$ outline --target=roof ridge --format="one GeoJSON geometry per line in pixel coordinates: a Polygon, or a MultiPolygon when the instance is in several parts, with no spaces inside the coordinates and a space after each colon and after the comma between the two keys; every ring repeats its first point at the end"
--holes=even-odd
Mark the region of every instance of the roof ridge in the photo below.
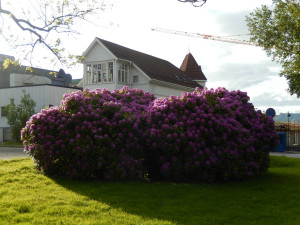
{"type": "Polygon", "coordinates": [[[117,44],[113,42],[102,39],[98,37],[96,38],[99,39],[101,41],[107,42],[116,46],[127,49],[127,50],[134,51],[134,52],[148,56],[161,60],[168,62],[174,65],[175,67],[175,65],[167,60],[151,55],[137,50],[123,46],[124,45],[117,44]]]}
{"type": "Polygon", "coordinates": [[[121,59],[132,62],[137,66],[147,75],[152,79],[159,80],[167,82],[181,85],[194,88],[198,86],[201,86],[183,71],[172,63],[166,60],[126,47],[97,37],[97,40],[113,54],[116,58],[121,59]]]}

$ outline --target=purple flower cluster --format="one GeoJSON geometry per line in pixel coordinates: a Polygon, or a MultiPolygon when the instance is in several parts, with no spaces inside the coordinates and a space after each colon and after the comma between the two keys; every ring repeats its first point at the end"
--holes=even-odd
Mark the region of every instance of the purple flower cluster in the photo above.
{"type": "Polygon", "coordinates": [[[38,169],[46,173],[84,179],[126,180],[133,179],[143,179],[147,176],[152,179],[175,180],[203,180],[207,181],[241,179],[265,172],[269,165],[268,153],[276,144],[277,138],[274,128],[273,120],[260,112],[255,110],[246,93],[235,91],[230,92],[223,88],[219,88],[215,90],[203,90],[197,89],[192,93],[183,93],[181,97],[160,98],[155,99],[153,95],[140,90],[125,88],[113,92],[103,89],[99,89],[91,91],[86,90],[64,95],[61,106],[45,109],[31,117],[22,131],[22,137],[25,148],[29,155],[33,157],[38,169]]]}
{"type": "Polygon", "coordinates": [[[145,164],[150,177],[154,179],[181,180],[203,180],[207,181],[241,179],[265,172],[269,166],[268,153],[277,143],[277,137],[275,132],[273,119],[255,110],[252,104],[248,102],[249,98],[246,93],[239,91],[234,91],[230,92],[223,88],[219,88],[215,90],[203,90],[197,89],[192,93],[185,93],[180,97],[172,96],[169,98],[156,99],[146,111],[146,123],[148,128],[147,141],[148,147],[145,152],[145,164]]]}
{"type": "Polygon", "coordinates": [[[127,86],[122,89],[111,92],[105,89],[91,91],[85,90],[64,95],[60,108],[56,107],[45,109],[38,113],[32,116],[21,133],[25,149],[34,159],[38,169],[48,174],[52,174],[72,177],[76,178],[117,180],[142,179],[145,172],[142,161],[142,148],[138,133],[144,132],[139,129],[139,123],[142,113],[154,99],[153,95],[144,92],[140,90],[130,90],[127,86]]]}

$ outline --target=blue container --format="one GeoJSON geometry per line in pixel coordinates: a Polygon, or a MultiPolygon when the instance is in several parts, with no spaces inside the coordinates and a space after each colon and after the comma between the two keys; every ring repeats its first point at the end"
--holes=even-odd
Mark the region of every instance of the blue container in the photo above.
{"type": "Polygon", "coordinates": [[[285,152],[286,150],[286,133],[284,132],[277,132],[278,138],[280,142],[280,144],[275,151],[276,152],[285,152]]]}

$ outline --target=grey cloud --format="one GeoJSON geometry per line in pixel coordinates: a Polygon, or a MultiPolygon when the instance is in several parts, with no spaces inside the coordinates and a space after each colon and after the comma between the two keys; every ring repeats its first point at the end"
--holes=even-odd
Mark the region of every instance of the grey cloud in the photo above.
{"type": "Polygon", "coordinates": [[[269,67],[275,64],[271,62],[264,62],[266,63],[248,64],[237,64],[231,63],[220,66],[220,68],[218,71],[211,73],[206,73],[208,80],[212,82],[216,82],[219,81],[228,83],[228,89],[238,89],[242,90],[249,87],[254,86],[262,82],[269,80],[273,76],[278,76],[277,73],[270,70],[269,67]]]}
{"type": "Polygon", "coordinates": [[[273,108],[278,112],[285,112],[289,111],[292,112],[294,111],[299,113],[300,107],[300,99],[298,99],[294,96],[295,97],[287,96],[282,96],[282,94],[277,92],[270,93],[266,92],[267,93],[263,93],[258,96],[251,98],[250,97],[250,101],[255,107],[256,108],[260,109],[265,110],[268,108],[273,108]],[[277,100],[281,98],[281,101],[277,100]]]}
{"type": "MultiPolygon", "coordinates": [[[[245,34],[249,33],[248,30],[245,19],[246,19],[246,15],[249,15],[251,11],[247,10],[243,10],[245,11],[240,11],[232,13],[227,13],[217,14],[215,18],[215,23],[218,24],[221,30],[222,34],[230,35],[239,34],[245,34]]],[[[244,39],[248,39],[250,37],[245,36],[241,37],[244,39]]],[[[236,37],[231,37],[234,38],[236,37]]]]}
{"type": "Polygon", "coordinates": [[[271,93],[265,92],[259,95],[260,96],[253,97],[250,99],[255,105],[260,106],[270,105],[275,106],[282,106],[289,105],[289,102],[287,101],[280,101],[276,100],[277,98],[280,94],[278,93],[271,93]]]}

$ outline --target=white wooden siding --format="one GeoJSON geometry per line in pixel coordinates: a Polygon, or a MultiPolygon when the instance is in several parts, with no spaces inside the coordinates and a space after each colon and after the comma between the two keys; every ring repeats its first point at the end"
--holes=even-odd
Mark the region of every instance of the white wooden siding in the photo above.
{"type": "Polygon", "coordinates": [[[64,94],[66,93],[70,93],[78,91],[77,89],[73,89],[65,87],[51,86],[46,86],[46,97],[45,99],[46,103],[45,103],[47,107],[50,104],[60,106],[60,104],[62,100],[64,94]]]}
{"type": "MultiPolygon", "coordinates": [[[[59,106],[61,102],[63,95],[64,94],[70,92],[77,91],[77,89],[75,89],[64,87],[59,87],[47,85],[43,85],[39,86],[32,86],[22,87],[8,88],[0,89],[0,107],[7,106],[10,102],[9,98],[14,98],[15,101],[14,101],[16,105],[18,105],[23,95],[22,90],[24,89],[36,103],[35,112],[39,112],[42,109],[50,105],[55,105],[59,106]]],[[[0,117],[0,128],[3,127],[10,127],[8,126],[6,117],[0,117]]]]}
{"type": "Polygon", "coordinates": [[[117,83],[116,85],[116,89],[121,89],[125,86],[128,86],[128,84],[117,83]]]}
{"type": "Polygon", "coordinates": [[[146,84],[146,83],[148,84],[150,79],[146,77],[143,73],[139,72],[141,71],[139,70],[134,67],[132,67],[130,71],[130,82],[134,84],[135,84],[137,83],[133,83],[133,76],[137,76],[136,75],[140,78],[137,79],[139,79],[137,84],[146,84]]]}
{"type": "Polygon", "coordinates": [[[150,84],[149,92],[155,95],[155,97],[168,97],[172,95],[175,96],[181,96],[182,92],[192,91],[194,89],[187,90],[168,87],[156,84],[150,84]]]}
{"type": "Polygon", "coordinates": [[[131,87],[133,89],[140,89],[144,91],[145,92],[149,92],[149,83],[144,83],[146,84],[132,84],[131,87]]]}
{"type": "Polygon", "coordinates": [[[95,44],[86,57],[86,59],[84,61],[85,64],[89,63],[105,61],[109,60],[113,61],[115,59],[111,53],[107,52],[107,50],[105,49],[97,43],[95,43],[95,44]]]}
{"type": "Polygon", "coordinates": [[[117,90],[116,85],[115,83],[97,83],[93,84],[87,84],[84,88],[84,89],[86,88],[90,90],[101,89],[105,88],[112,92],[113,92],[116,88],[117,90]]]}

